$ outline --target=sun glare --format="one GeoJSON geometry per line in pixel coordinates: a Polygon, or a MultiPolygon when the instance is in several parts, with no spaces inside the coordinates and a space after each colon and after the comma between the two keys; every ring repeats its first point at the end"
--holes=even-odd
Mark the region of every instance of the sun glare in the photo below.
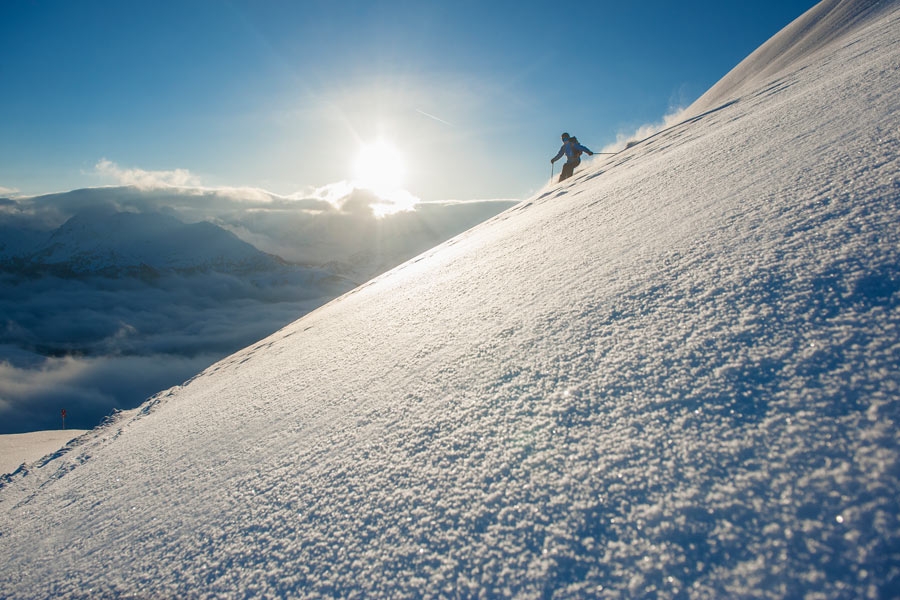
{"type": "Polygon", "coordinates": [[[392,143],[382,140],[362,145],[353,167],[354,179],[360,186],[375,191],[395,190],[404,187],[406,171],[405,162],[400,153],[392,143]]]}

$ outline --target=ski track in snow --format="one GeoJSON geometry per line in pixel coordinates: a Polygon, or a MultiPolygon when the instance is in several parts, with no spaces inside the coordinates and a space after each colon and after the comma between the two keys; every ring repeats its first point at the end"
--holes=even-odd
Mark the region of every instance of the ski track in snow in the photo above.
{"type": "Polygon", "coordinates": [[[694,116],[616,155],[590,162],[569,182],[537,196],[342,297],[73,442],[57,455],[0,480],[0,595],[7,597],[433,597],[884,598],[900,596],[900,445],[897,434],[900,349],[900,120],[895,106],[900,85],[900,7],[888,1],[882,11],[726,102],[694,108],[694,116]]]}

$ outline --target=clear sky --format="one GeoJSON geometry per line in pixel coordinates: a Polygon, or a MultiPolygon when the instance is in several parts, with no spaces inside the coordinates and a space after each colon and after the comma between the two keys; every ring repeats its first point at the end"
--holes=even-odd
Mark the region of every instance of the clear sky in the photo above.
{"type": "Polygon", "coordinates": [[[546,183],[561,131],[570,131],[595,151],[693,101],[762,43],[817,2],[813,0],[758,0],[750,3],[715,0],[578,1],[557,3],[517,0],[389,1],[275,0],[0,0],[0,194],[35,194],[126,182],[128,172],[155,173],[169,180],[208,186],[250,186],[285,195],[350,179],[362,144],[385,141],[373,154],[397,154],[403,165],[402,185],[422,200],[523,198],[546,183]]]}

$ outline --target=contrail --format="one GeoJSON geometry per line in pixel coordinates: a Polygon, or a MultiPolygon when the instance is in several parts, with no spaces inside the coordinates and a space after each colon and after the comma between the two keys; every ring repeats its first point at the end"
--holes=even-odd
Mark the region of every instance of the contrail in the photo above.
{"type": "Polygon", "coordinates": [[[453,124],[448,122],[433,115],[418,109],[414,109],[419,113],[434,120],[449,126],[451,127],[455,127],[453,124]]]}

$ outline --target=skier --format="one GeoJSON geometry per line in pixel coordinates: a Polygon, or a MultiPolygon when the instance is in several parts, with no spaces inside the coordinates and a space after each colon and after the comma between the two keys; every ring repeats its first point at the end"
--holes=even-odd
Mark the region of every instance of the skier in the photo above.
{"type": "Polygon", "coordinates": [[[576,137],[571,136],[567,133],[561,134],[562,145],[557,155],[551,159],[551,165],[565,154],[567,159],[566,163],[564,164],[558,181],[561,182],[573,175],[575,168],[581,163],[580,156],[583,152],[593,156],[593,152],[579,143],[576,137]]]}

